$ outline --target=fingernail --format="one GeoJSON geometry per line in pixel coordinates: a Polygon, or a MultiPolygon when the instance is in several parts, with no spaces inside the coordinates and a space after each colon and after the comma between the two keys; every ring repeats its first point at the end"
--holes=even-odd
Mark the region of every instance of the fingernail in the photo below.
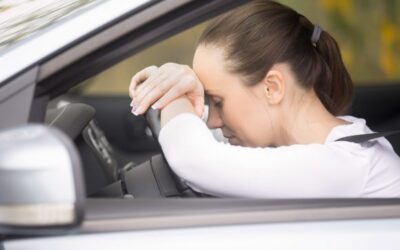
{"type": "Polygon", "coordinates": [[[134,100],[132,100],[130,104],[131,107],[135,106],[134,105],[134,100]]]}
{"type": "Polygon", "coordinates": [[[151,106],[151,107],[153,110],[157,110],[159,107],[158,103],[156,103],[151,106]]]}
{"type": "Polygon", "coordinates": [[[132,110],[132,113],[136,116],[140,115],[141,107],[137,107],[137,109],[135,106],[135,110],[132,110]]]}

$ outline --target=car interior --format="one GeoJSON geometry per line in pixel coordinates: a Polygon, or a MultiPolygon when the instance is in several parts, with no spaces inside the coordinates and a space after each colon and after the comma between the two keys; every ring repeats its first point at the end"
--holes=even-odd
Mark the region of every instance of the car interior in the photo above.
{"type": "MultiPolygon", "coordinates": [[[[157,141],[159,126],[159,114],[155,111],[150,111],[144,116],[138,117],[131,115],[129,106],[130,100],[128,96],[91,96],[73,95],[67,94],[51,101],[46,113],[46,123],[62,130],[73,139],[81,155],[85,179],[87,196],[92,197],[158,198],[173,197],[210,197],[193,191],[172,172],[163,156],[157,141]]],[[[389,85],[369,85],[356,87],[352,106],[348,114],[366,119],[370,127],[375,131],[391,131],[400,128],[400,84],[391,84],[389,85]]],[[[396,152],[400,154],[400,134],[387,137],[396,152]]]]}
{"type": "MultiPolygon", "coordinates": [[[[180,178],[173,173],[163,155],[157,139],[160,128],[159,115],[156,111],[150,110],[143,116],[133,116],[130,111],[130,100],[127,91],[112,95],[106,93],[98,95],[87,95],[81,92],[85,85],[85,75],[90,76],[95,71],[99,74],[101,68],[107,71],[107,65],[99,64],[96,60],[110,61],[110,66],[127,57],[122,55],[125,50],[124,46],[140,46],[130,41],[138,34],[146,33],[146,28],[126,37],[122,38],[120,42],[110,45],[92,56],[85,57],[75,65],[66,68],[65,72],[57,73],[42,84],[45,88],[38,88],[36,94],[40,96],[42,90],[50,89],[50,99],[45,116],[45,122],[51,126],[59,128],[73,139],[80,153],[83,164],[87,196],[95,197],[157,198],[170,197],[210,197],[191,190],[180,178]],[[67,82],[77,82],[76,86],[63,83],[67,82]],[[72,78],[66,78],[70,74],[72,78]]],[[[400,126],[400,82],[382,80],[382,82],[364,82],[360,85],[356,81],[353,102],[347,114],[365,119],[372,130],[379,132],[398,130],[400,126]]],[[[388,138],[397,154],[400,154],[400,134],[394,134],[388,138]]],[[[161,23],[154,23],[162,27],[168,19],[164,18],[161,23]]],[[[186,28],[198,22],[185,22],[186,28]]],[[[169,31],[164,25],[164,32],[173,33],[177,30],[169,31]]],[[[161,36],[152,42],[161,41],[165,38],[161,36]]],[[[143,60],[153,63],[145,57],[136,60],[143,60]]],[[[202,19],[207,21],[207,17],[202,13],[202,19]]],[[[173,44],[174,48],[183,44],[173,44]]],[[[185,42],[193,42],[191,38],[185,42]]],[[[162,56],[160,51],[156,56],[162,56]]],[[[192,54],[193,50],[186,53],[192,54]]]]}

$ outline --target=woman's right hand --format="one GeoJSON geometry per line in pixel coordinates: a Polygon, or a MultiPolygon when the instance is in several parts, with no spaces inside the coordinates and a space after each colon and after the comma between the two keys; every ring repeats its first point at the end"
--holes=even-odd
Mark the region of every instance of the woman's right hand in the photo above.
{"type": "Polygon", "coordinates": [[[170,102],[184,95],[190,100],[197,114],[201,117],[204,109],[204,90],[200,81],[194,72],[189,66],[172,63],[166,63],[160,67],[154,66],[147,67],[134,75],[131,81],[129,89],[129,94],[132,99],[132,113],[136,115],[144,114],[150,106],[155,109],[162,109],[170,102]]]}

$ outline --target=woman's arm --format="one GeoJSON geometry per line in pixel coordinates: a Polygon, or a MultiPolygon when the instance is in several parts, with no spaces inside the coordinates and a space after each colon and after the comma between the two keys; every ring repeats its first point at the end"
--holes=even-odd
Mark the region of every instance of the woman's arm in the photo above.
{"type": "Polygon", "coordinates": [[[161,127],[162,127],[170,120],[176,116],[183,113],[190,113],[195,114],[195,111],[191,103],[186,97],[182,96],[182,97],[176,99],[163,108],[161,112],[161,127]]]}
{"type": "Polygon", "coordinates": [[[275,148],[251,148],[231,145],[216,141],[203,121],[195,115],[185,99],[181,99],[172,103],[163,110],[162,117],[163,127],[160,132],[159,140],[165,155],[172,169],[191,186],[200,191],[217,196],[230,197],[277,198],[353,197],[360,195],[368,172],[362,159],[355,161],[354,156],[337,144],[330,146],[317,144],[307,145],[297,145],[275,148]],[[345,162],[354,162],[351,166],[345,162]]]}

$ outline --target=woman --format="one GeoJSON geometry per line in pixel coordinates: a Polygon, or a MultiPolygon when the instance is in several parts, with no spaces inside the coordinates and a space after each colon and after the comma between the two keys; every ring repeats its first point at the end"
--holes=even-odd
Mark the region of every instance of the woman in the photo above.
{"type": "Polygon", "coordinates": [[[172,169],[194,189],[212,195],[230,197],[276,198],[357,197],[400,197],[400,159],[394,152],[389,142],[384,138],[358,143],[336,140],[343,137],[371,132],[364,120],[349,116],[338,116],[345,112],[350,103],[352,95],[352,81],[344,65],[336,42],[329,34],[292,9],[274,2],[260,0],[252,2],[217,18],[206,29],[201,37],[194,56],[193,69],[185,65],[167,63],[159,67],[151,66],[139,72],[132,78],[130,89],[132,112],[136,115],[142,114],[150,107],[161,110],[162,127],[159,138],[163,151],[172,169]],[[230,144],[216,141],[201,119],[204,105],[204,93],[208,96],[210,106],[207,123],[209,128],[220,128],[230,144]]]}

